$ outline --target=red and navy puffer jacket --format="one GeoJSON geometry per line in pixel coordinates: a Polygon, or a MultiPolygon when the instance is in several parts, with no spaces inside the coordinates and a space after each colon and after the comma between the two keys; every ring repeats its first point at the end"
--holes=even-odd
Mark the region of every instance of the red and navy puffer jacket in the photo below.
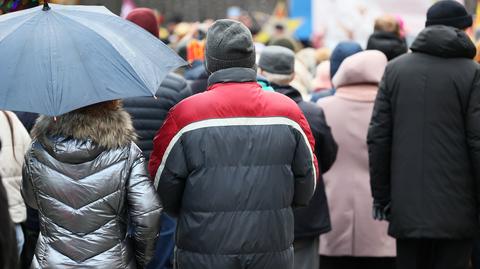
{"type": "Polygon", "coordinates": [[[318,173],[317,162],[314,153],[314,139],[305,117],[295,102],[282,94],[263,91],[256,81],[255,70],[242,68],[230,68],[213,73],[210,78],[208,91],[185,99],[171,110],[163,126],[155,138],[149,166],[150,173],[155,177],[155,184],[167,212],[178,217],[176,264],[178,268],[266,268],[285,269],[293,267],[294,218],[292,207],[307,205],[313,194],[318,173]]]}

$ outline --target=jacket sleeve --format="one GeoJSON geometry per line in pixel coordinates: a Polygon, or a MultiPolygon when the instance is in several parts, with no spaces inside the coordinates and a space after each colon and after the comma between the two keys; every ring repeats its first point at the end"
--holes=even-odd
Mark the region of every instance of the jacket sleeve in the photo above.
{"type": "Polygon", "coordinates": [[[154,183],[160,196],[166,212],[170,215],[174,217],[178,216],[181,206],[181,202],[183,197],[183,193],[188,172],[186,159],[178,128],[173,115],[174,109],[170,111],[164,124],[154,139],[154,149],[151,156],[149,166],[149,170],[151,174],[155,179],[154,183]]]}
{"type": "Polygon", "coordinates": [[[189,84],[184,80],[183,81],[184,84],[183,84],[181,92],[180,90],[181,98],[177,103],[184,99],[193,95],[192,89],[191,88],[189,84]]]}
{"type": "Polygon", "coordinates": [[[140,150],[136,145],[132,145],[132,149],[131,153],[133,157],[133,162],[130,172],[130,176],[127,183],[127,197],[129,214],[132,224],[134,230],[132,235],[134,240],[136,257],[137,267],[142,268],[146,265],[153,256],[155,251],[155,244],[159,234],[160,228],[160,216],[162,209],[160,201],[147,172],[145,159],[142,155],[140,150]]]}
{"type": "Polygon", "coordinates": [[[380,85],[376,99],[370,124],[368,132],[367,140],[369,156],[370,174],[371,187],[372,195],[375,201],[385,205],[390,202],[390,170],[391,158],[392,136],[392,109],[389,90],[387,86],[388,66],[380,85]]]}
{"type": "Polygon", "coordinates": [[[293,206],[307,206],[314,192],[319,175],[318,163],[315,154],[315,141],[308,123],[302,112],[298,108],[298,120],[297,122],[301,128],[296,129],[297,145],[294,158],[292,165],[292,169],[295,179],[295,185],[293,206]]]}
{"type": "Polygon", "coordinates": [[[477,205],[480,206],[480,70],[477,70],[476,83],[475,81],[474,86],[471,92],[465,119],[466,125],[467,142],[469,147],[471,163],[472,167],[474,170],[477,192],[477,205]]]}
{"type": "Polygon", "coordinates": [[[25,155],[25,159],[22,170],[22,182],[21,193],[25,203],[31,208],[38,210],[37,202],[36,201],[35,197],[33,184],[28,163],[29,165],[29,154],[25,155]]]}
{"type": "Polygon", "coordinates": [[[319,120],[317,126],[312,126],[312,131],[316,134],[315,139],[315,154],[318,160],[321,173],[326,173],[330,169],[334,162],[335,162],[338,150],[338,146],[333,136],[329,125],[327,124],[324,113],[322,109],[319,110],[318,117],[319,120]],[[318,131],[314,131],[315,127],[318,131]]]}

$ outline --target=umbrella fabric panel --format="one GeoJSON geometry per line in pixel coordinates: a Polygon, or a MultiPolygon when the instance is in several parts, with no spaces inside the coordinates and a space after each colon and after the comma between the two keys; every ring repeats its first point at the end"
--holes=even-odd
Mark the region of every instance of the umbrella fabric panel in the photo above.
{"type": "Polygon", "coordinates": [[[0,41],[0,51],[13,51],[15,47],[23,47],[22,54],[9,56],[2,63],[13,68],[0,75],[0,81],[5,81],[4,87],[6,88],[3,107],[11,103],[19,103],[11,98],[18,98],[18,93],[14,93],[13,88],[24,89],[28,95],[22,98],[25,103],[25,107],[17,107],[16,110],[28,110],[32,102],[44,100],[43,104],[36,103],[34,107],[43,106],[46,115],[55,115],[57,111],[69,111],[77,108],[83,104],[90,104],[102,101],[116,99],[124,96],[123,91],[117,91],[126,87],[134,89],[143,89],[144,95],[152,95],[133,69],[106,40],[89,29],[59,14],[40,13],[17,29],[18,33],[8,36],[0,41]],[[49,39],[43,38],[48,35],[49,39]],[[20,69],[19,66],[27,68],[20,69]]]}
{"type": "Polygon", "coordinates": [[[186,63],[168,47],[139,27],[116,16],[103,7],[64,6],[52,5],[52,10],[44,12],[37,8],[21,12],[0,16],[0,52],[3,58],[0,68],[0,109],[35,112],[52,116],[60,115],[80,107],[103,101],[140,96],[153,96],[167,74],[173,69],[186,63]]]}
{"type": "Polygon", "coordinates": [[[0,40],[2,40],[16,30],[27,21],[31,19],[32,18],[32,14],[28,13],[27,14],[23,14],[19,12],[15,12],[9,14],[0,16],[0,40]],[[5,17],[6,17],[10,18],[8,22],[5,22],[5,17]],[[16,16],[11,16],[14,15],[16,16]]]}
{"type": "Polygon", "coordinates": [[[172,69],[185,64],[184,60],[179,57],[165,57],[168,55],[176,54],[172,49],[158,41],[158,39],[148,33],[142,28],[128,21],[112,16],[108,16],[98,13],[90,13],[74,10],[65,10],[61,13],[93,30],[103,37],[130,63],[147,86],[147,87],[156,91],[167,74],[163,70],[165,68],[172,69]],[[152,72],[156,76],[151,76],[152,72]],[[130,38],[135,36],[135,39],[130,38]]]}

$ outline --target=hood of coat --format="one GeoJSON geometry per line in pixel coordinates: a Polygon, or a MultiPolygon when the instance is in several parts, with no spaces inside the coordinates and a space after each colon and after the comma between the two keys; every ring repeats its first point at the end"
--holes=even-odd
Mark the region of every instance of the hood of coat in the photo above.
{"type": "Polygon", "coordinates": [[[340,42],[334,49],[332,52],[330,59],[330,77],[333,78],[337,72],[341,64],[346,58],[355,54],[359,52],[363,51],[361,46],[357,42],[349,41],[343,41],[345,42],[340,42]]]}
{"type": "Polygon", "coordinates": [[[387,62],[387,58],[382,52],[375,50],[368,50],[353,55],[344,60],[332,81],[335,88],[339,89],[341,87],[347,86],[369,84],[378,85],[384,73],[387,62]]]}
{"type": "Polygon", "coordinates": [[[214,84],[223,83],[228,83],[235,82],[233,83],[252,82],[257,82],[257,71],[251,68],[233,67],[235,68],[229,68],[220,70],[215,72],[211,74],[208,80],[208,84],[209,90],[214,84]]]}
{"type": "Polygon", "coordinates": [[[468,58],[473,59],[476,54],[476,48],[472,41],[464,31],[451,27],[440,25],[433,25],[425,28],[418,36],[412,45],[411,50],[415,52],[419,52],[445,58],[468,58]]]}
{"type": "Polygon", "coordinates": [[[384,53],[389,61],[403,54],[408,52],[407,44],[405,40],[394,33],[387,32],[381,31],[375,31],[369,38],[367,44],[367,50],[378,50],[384,53]]]}
{"type": "Polygon", "coordinates": [[[38,140],[49,153],[51,155],[57,159],[71,163],[80,163],[96,157],[100,153],[105,150],[115,149],[129,145],[131,142],[136,140],[136,136],[130,115],[121,107],[111,108],[100,108],[94,110],[80,111],[75,111],[62,115],[55,120],[53,117],[45,116],[40,116],[35,125],[32,131],[32,137],[38,140]]]}

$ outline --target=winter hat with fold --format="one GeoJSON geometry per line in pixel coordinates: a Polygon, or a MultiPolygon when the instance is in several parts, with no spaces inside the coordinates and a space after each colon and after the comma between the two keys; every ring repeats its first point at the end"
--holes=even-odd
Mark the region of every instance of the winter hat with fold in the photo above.
{"type": "Polygon", "coordinates": [[[270,73],[274,74],[278,74],[289,75],[294,73],[295,55],[293,51],[287,48],[279,46],[267,46],[262,52],[260,57],[258,66],[263,70],[270,73]]]}
{"type": "Polygon", "coordinates": [[[241,23],[233,20],[223,19],[222,20],[218,20],[208,29],[207,36],[205,54],[205,63],[207,70],[211,73],[224,69],[236,67],[251,68],[255,67],[256,54],[252,36],[250,30],[241,23]]]}
{"type": "Polygon", "coordinates": [[[158,28],[157,20],[155,14],[152,9],[146,8],[137,8],[133,10],[128,14],[126,19],[136,24],[152,34],[153,35],[158,38],[159,34],[159,26],[158,28]]]}
{"type": "Polygon", "coordinates": [[[465,29],[471,26],[473,22],[471,14],[469,15],[464,6],[456,1],[450,0],[442,0],[432,5],[427,12],[427,16],[426,27],[433,25],[442,25],[454,27],[460,29],[465,29]]]}

